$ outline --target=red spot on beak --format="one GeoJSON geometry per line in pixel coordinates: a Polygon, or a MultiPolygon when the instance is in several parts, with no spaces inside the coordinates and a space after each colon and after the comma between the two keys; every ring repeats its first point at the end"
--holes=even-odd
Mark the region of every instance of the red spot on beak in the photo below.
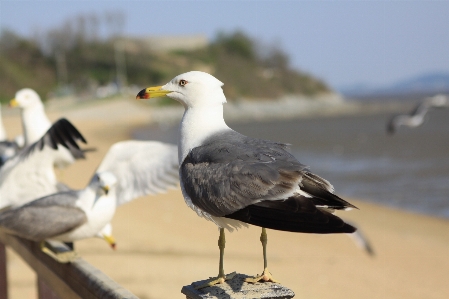
{"type": "Polygon", "coordinates": [[[150,94],[146,92],[146,89],[143,89],[137,94],[136,99],[146,99],[150,98],[150,94]]]}

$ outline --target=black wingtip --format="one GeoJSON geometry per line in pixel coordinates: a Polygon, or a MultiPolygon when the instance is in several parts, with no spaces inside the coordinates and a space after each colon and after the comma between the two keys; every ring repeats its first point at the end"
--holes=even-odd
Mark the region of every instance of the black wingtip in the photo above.
{"type": "Polygon", "coordinates": [[[67,130],[67,131],[71,133],[71,135],[85,144],[87,144],[87,140],[84,137],[72,123],[65,118],[62,118],[55,122],[56,125],[57,123],[61,124],[61,128],[63,128],[67,130]]]}
{"type": "Polygon", "coordinates": [[[304,233],[325,234],[345,233],[349,234],[354,233],[357,229],[353,226],[345,222],[340,218],[322,209],[311,206],[304,209],[291,209],[297,200],[293,198],[283,202],[279,202],[278,208],[275,207],[278,202],[270,202],[269,206],[257,204],[248,206],[224,217],[241,221],[250,224],[275,230],[304,233]]]}
{"type": "Polygon", "coordinates": [[[55,150],[57,150],[59,145],[61,145],[68,149],[75,159],[85,158],[84,153],[80,148],[77,142],[80,141],[86,144],[87,141],[71,122],[64,118],[61,118],[54,123],[47,131],[42,138],[33,144],[28,147],[24,150],[22,155],[26,157],[32,153],[35,149],[42,150],[46,145],[50,147],[55,150]]]}

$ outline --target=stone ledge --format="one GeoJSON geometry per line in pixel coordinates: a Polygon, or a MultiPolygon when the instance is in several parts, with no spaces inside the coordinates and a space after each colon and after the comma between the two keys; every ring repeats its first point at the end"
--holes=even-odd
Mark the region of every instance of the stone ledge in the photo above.
{"type": "Polygon", "coordinates": [[[253,284],[244,282],[244,279],[250,276],[243,274],[237,274],[230,280],[223,284],[204,288],[196,291],[195,286],[203,284],[208,280],[203,280],[194,282],[190,285],[183,287],[181,291],[186,297],[188,299],[254,299],[258,298],[263,299],[289,299],[295,296],[294,292],[278,283],[264,282],[253,284]]]}

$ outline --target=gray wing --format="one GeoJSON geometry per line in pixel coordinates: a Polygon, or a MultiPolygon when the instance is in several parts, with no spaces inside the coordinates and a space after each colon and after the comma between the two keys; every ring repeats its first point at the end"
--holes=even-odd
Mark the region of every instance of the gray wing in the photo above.
{"type": "Polygon", "coordinates": [[[10,233],[34,241],[41,241],[70,231],[76,228],[86,222],[87,218],[84,212],[74,204],[78,198],[78,191],[69,191],[54,194],[35,200],[19,208],[8,210],[0,214],[0,226],[10,233]]]}
{"type": "Polygon", "coordinates": [[[353,206],[332,193],[334,189],[327,181],[309,172],[306,166],[298,162],[286,149],[287,145],[268,141],[250,138],[233,131],[226,131],[212,137],[205,141],[203,145],[193,149],[184,160],[181,166],[180,172],[184,189],[194,205],[213,216],[221,217],[231,214],[248,206],[262,202],[268,201],[272,202],[285,200],[293,196],[305,198],[310,197],[311,206],[313,211],[317,205],[337,209],[343,209],[353,206]]]}

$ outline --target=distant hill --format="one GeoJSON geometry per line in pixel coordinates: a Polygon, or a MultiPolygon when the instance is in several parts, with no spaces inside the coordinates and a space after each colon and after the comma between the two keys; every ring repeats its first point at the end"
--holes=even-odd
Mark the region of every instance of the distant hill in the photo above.
{"type": "Polygon", "coordinates": [[[131,86],[135,88],[164,83],[181,73],[192,70],[201,70],[211,73],[225,83],[224,90],[229,100],[242,99],[274,99],[289,95],[305,95],[310,96],[331,92],[330,88],[322,81],[292,68],[288,56],[279,48],[265,48],[243,32],[219,33],[212,41],[194,40],[194,44],[186,47],[191,39],[181,39],[175,36],[167,40],[142,38],[122,38],[112,37],[100,39],[95,36],[86,36],[84,31],[76,32],[64,28],[56,29],[39,39],[32,39],[21,37],[10,31],[3,31],[0,36],[0,101],[6,101],[13,97],[17,90],[26,87],[34,88],[45,99],[49,94],[70,95],[86,98],[98,97],[100,93],[110,96],[118,93],[121,87],[131,86]],[[155,44],[166,46],[154,48],[155,44]]]}
{"type": "Polygon", "coordinates": [[[429,73],[406,79],[384,87],[374,87],[367,85],[360,84],[339,88],[339,90],[345,97],[374,97],[378,96],[380,97],[397,95],[398,96],[403,96],[417,94],[421,94],[425,95],[439,93],[449,93],[449,73],[429,73]]]}

